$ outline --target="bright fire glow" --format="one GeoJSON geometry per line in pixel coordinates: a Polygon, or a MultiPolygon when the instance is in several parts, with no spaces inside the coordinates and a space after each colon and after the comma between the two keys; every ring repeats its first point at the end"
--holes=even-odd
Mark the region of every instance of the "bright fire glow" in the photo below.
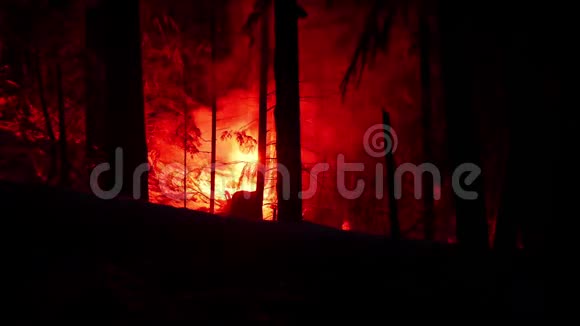
{"type": "MultiPolygon", "coordinates": [[[[152,170],[150,181],[150,197],[153,202],[205,211],[209,210],[211,189],[211,111],[208,107],[189,108],[188,125],[197,127],[197,131],[188,130],[190,136],[197,132],[199,136],[196,146],[197,152],[187,154],[184,166],[183,133],[172,138],[168,134],[182,123],[170,117],[165,118],[157,117],[153,131],[159,135],[150,138],[149,147],[150,153],[149,157],[152,170]],[[186,194],[184,197],[184,172],[186,172],[186,194]],[[167,134],[160,137],[159,133],[167,134]]],[[[248,97],[247,93],[233,92],[218,102],[216,158],[215,207],[217,213],[223,213],[229,197],[237,191],[256,191],[256,184],[258,155],[257,140],[258,136],[257,109],[257,101],[248,97]]],[[[274,182],[275,170],[266,172],[266,182],[263,211],[265,219],[272,219],[275,200],[274,182]]],[[[274,157],[273,135],[269,131],[268,140],[267,157],[274,157]]],[[[272,166],[273,160],[269,160],[268,167],[272,166]]]]}

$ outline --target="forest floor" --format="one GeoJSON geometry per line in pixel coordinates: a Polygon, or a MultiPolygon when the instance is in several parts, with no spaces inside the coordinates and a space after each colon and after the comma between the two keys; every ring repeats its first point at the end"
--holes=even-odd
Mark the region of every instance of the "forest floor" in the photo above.
{"type": "Polygon", "coordinates": [[[461,253],[455,246],[407,241],[395,243],[383,238],[330,229],[307,223],[287,224],[234,220],[186,210],[122,200],[103,201],[87,195],[40,186],[26,186],[0,182],[1,215],[11,252],[4,265],[14,275],[6,279],[15,290],[11,297],[19,320],[63,320],[104,324],[140,324],[179,321],[219,324],[234,322],[283,325],[319,322],[334,322],[363,324],[372,322],[433,320],[470,322],[506,316],[519,319],[543,318],[543,281],[534,267],[536,260],[521,253],[500,259],[492,253],[476,255],[461,253]]]}

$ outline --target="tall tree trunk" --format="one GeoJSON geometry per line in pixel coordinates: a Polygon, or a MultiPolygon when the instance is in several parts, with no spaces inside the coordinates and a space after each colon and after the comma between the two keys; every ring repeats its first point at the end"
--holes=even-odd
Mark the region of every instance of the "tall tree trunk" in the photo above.
{"type": "Polygon", "coordinates": [[[211,7],[210,37],[212,45],[211,52],[211,69],[210,73],[211,77],[211,94],[212,116],[212,127],[211,150],[211,177],[210,184],[210,213],[215,213],[215,193],[216,171],[217,126],[217,91],[215,74],[216,58],[217,45],[216,32],[216,5],[213,1],[211,7]]]}
{"type": "Polygon", "coordinates": [[[269,31],[270,25],[269,12],[268,8],[262,15],[261,28],[260,55],[260,75],[259,98],[259,112],[258,149],[259,159],[256,188],[257,194],[257,200],[260,206],[260,213],[262,216],[262,209],[264,197],[265,177],[267,162],[267,116],[268,106],[267,102],[268,96],[268,77],[270,54],[269,38],[270,36],[269,31]]]}
{"type": "MultiPolygon", "coordinates": [[[[427,1],[424,1],[419,8],[419,38],[420,58],[421,92],[422,121],[423,137],[423,150],[425,162],[432,162],[431,141],[432,129],[431,130],[432,118],[432,100],[430,58],[430,31],[429,27],[427,1]]],[[[423,206],[424,236],[426,240],[433,241],[435,232],[434,219],[434,198],[433,179],[428,173],[423,173],[422,190],[423,206]]]]}
{"type": "Polygon", "coordinates": [[[56,138],[53,129],[50,116],[48,109],[44,92],[44,82],[41,62],[40,58],[40,54],[36,53],[36,68],[38,87],[39,97],[40,103],[42,110],[45,123],[46,131],[50,142],[49,146],[50,146],[49,152],[50,158],[50,166],[48,171],[47,180],[49,183],[56,173],[57,165],[56,138]]]}
{"type": "Polygon", "coordinates": [[[123,150],[123,177],[109,175],[109,183],[122,182],[121,194],[125,196],[133,196],[133,183],[138,181],[141,199],[148,200],[148,186],[147,173],[143,173],[138,180],[133,180],[135,172],[140,165],[148,162],[147,157],[143,88],[142,79],[141,44],[139,0],[116,1],[112,0],[102,0],[99,5],[103,6],[106,23],[104,29],[105,58],[104,62],[106,74],[106,101],[107,151],[113,168],[116,156],[115,152],[118,147],[123,150]]]}
{"type": "Polygon", "coordinates": [[[9,78],[13,81],[22,86],[26,76],[25,75],[24,67],[29,57],[32,43],[32,30],[30,26],[33,24],[34,19],[30,12],[29,6],[23,3],[15,2],[3,9],[9,12],[4,11],[0,18],[0,27],[2,34],[0,37],[0,63],[7,65],[10,73],[9,78]]]}
{"type": "MultiPolygon", "coordinates": [[[[102,155],[105,149],[106,137],[106,118],[107,108],[105,52],[107,47],[104,30],[107,23],[105,8],[102,4],[95,2],[94,5],[86,8],[85,35],[86,48],[85,59],[85,89],[86,107],[85,112],[86,162],[87,176],[89,176],[93,167],[105,158],[102,155]]],[[[100,184],[104,185],[104,180],[100,180],[100,184]]]]}
{"type": "MultiPolygon", "coordinates": [[[[472,27],[469,14],[455,15],[456,12],[470,13],[469,9],[458,7],[445,1],[440,1],[440,7],[442,72],[446,112],[450,160],[453,169],[464,163],[472,163],[481,167],[481,146],[478,139],[477,130],[477,122],[474,116],[472,100],[473,96],[472,92],[473,66],[472,39],[471,31],[472,27]]],[[[480,176],[470,185],[469,190],[477,192],[479,196],[474,200],[468,200],[460,197],[454,192],[456,215],[456,225],[457,239],[462,247],[472,250],[486,250],[488,246],[488,236],[482,176],[480,176]]]]}
{"type": "Polygon", "coordinates": [[[279,174],[277,179],[278,211],[278,219],[283,222],[292,221],[298,221],[302,219],[302,200],[298,197],[302,187],[300,123],[299,82],[298,36],[298,8],[296,0],[274,0],[275,32],[275,62],[274,66],[276,85],[276,97],[275,122],[277,135],[276,148],[278,164],[286,168],[289,173],[289,177],[279,174]],[[284,194],[284,184],[290,182],[290,194],[284,194]]]}
{"type": "Polygon", "coordinates": [[[518,231],[521,231],[521,222],[519,218],[520,213],[518,207],[521,203],[514,202],[515,196],[520,189],[517,186],[521,179],[517,181],[518,174],[514,166],[514,155],[513,151],[517,150],[512,147],[507,159],[506,175],[502,190],[500,205],[496,222],[494,242],[493,245],[496,250],[503,253],[511,253],[517,249],[518,239],[518,231]]]}
{"type": "Polygon", "coordinates": [[[59,122],[59,139],[60,161],[60,182],[61,186],[69,186],[69,175],[70,171],[68,158],[67,139],[65,115],[65,107],[63,89],[63,82],[62,78],[61,65],[57,63],[56,67],[57,89],[58,104],[59,122]]]}
{"type": "MultiPolygon", "coordinates": [[[[183,175],[183,204],[184,208],[187,208],[187,174],[188,168],[187,170],[188,138],[188,123],[189,117],[187,101],[185,99],[183,102],[183,114],[184,122],[183,120],[184,125],[183,130],[183,162],[184,166],[183,175]]],[[[184,89],[187,89],[186,80],[186,66],[184,63],[183,79],[183,83],[184,89]]]]}
{"type": "Polygon", "coordinates": [[[575,202],[565,200],[566,187],[557,187],[554,181],[558,179],[567,181],[567,178],[555,177],[562,174],[562,162],[557,161],[562,145],[559,136],[564,126],[557,121],[564,107],[563,94],[563,72],[569,71],[567,44],[567,26],[571,21],[562,18],[562,8],[547,8],[541,5],[532,5],[527,8],[529,15],[518,15],[519,8],[508,8],[511,10],[503,22],[495,18],[496,34],[500,36],[506,46],[503,54],[507,108],[509,148],[505,181],[497,221],[494,248],[508,254],[517,248],[519,235],[521,243],[529,254],[545,254],[546,227],[556,215],[556,209],[563,207],[566,202],[575,202]],[[537,25],[535,19],[540,14],[547,24],[537,25]],[[556,200],[562,201],[558,205],[554,205],[556,200]]]}
{"type": "Polygon", "coordinates": [[[106,19],[103,6],[87,7],[86,14],[85,32],[86,52],[85,62],[86,66],[86,99],[87,103],[86,110],[86,143],[88,152],[92,152],[94,148],[98,147],[102,148],[104,144],[103,134],[99,132],[104,125],[104,116],[106,104],[106,100],[105,85],[106,81],[104,61],[106,45],[103,30],[106,24],[106,19]]]}
{"type": "MultiPolygon", "coordinates": [[[[387,170],[386,178],[388,188],[389,212],[389,220],[390,226],[391,236],[393,240],[399,240],[401,236],[400,225],[398,217],[398,209],[397,200],[395,194],[395,165],[394,156],[392,151],[388,151],[385,158],[386,164],[386,172],[387,170]]],[[[383,110],[383,124],[391,127],[391,123],[389,113],[383,110]]],[[[385,135],[385,137],[390,137],[390,135],[385,135]]]]}

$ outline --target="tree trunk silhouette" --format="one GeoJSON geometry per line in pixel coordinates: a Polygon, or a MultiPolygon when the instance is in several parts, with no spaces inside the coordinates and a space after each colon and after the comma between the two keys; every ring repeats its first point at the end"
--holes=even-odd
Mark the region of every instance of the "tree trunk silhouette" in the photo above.
{"type": "Polygon", "coordinates": [[[49,111],[44,92],[44,83],[42,70],[42,66],[39,53],[37,53],[35,57],[35,63],[37,76],[38,90],[40,103],[42,110],[45,123],[46,131],[50,142],[49,146],[50,146],[49,152],[50,158],[50,166],[48,172],[47,178],[47,182],[50,182],[53,177],[55,176],[57,167],[57,162],[56,139],[52,125],[49,111]]]}
{"type": "MultiPolygon", "coordinates": [[[[85,91],[86,105],[85,112],[86,162],[87,176],[89,176],[93,167],[102,162],[106,143],[106,129],[107,97],[106,88],[107,88],[105,59],[107,47],[105,29],[107,23],[105,7],[97,2],[94,5],[86,8],[85,39],[86,52],[85,55],[85,91]]],[[[99,180],[99,184],[104,186],[104,180],[99,180]]]]}
{"type": "MultiPolygon", "coordinates": [[[[401,236],[400,225],[398,217],[398,209],[397,200],[395,194],[395,165],[394,156],[392,150],[387,152],[385,156],[386,166],[386,181],[388,188],[389,217],[391,236],[393,240],[399,240],[401,236]]],[[[383,109],[383,125],[391,126],[391,123],[389,113],[383,109]]],[[[391,137],[387,133],[384,138],[391,137]]]]}
{"type": "MultiPolygon", "coordinates": [[[[455,15],[458,9],[456,5],[445,2],[440,3],[441,50],[442,72],[447,124],[450,160],[453,169],[464,163],[471,163],[481,167],[481,147],[477,133],[477,125],[473,110],[472,99],[472,90],[473,66],[471,49],[472,43],[470,31],[472,28],[469,15],[455,15]]],[[[463,248],[474,250],[486,250],[488,246],[488,236],[482,176],[481,175],[469,186],[469,190],[477,192],[478,196],[475,200],[462,199],[454,190],[454,196],[456,212],[456,226],[457,240],[463,248]]]]}
{"type": "MultiPolygon", "coordinates": [[[[563,162],[558,162],[558,154],[564,145],[559,138],[564,126],[558,119],[565,106],[562,95],[562,82],[568,79],[561,75],[568,70],[567,45],[566,24],[571,22],[561,17],[561,8],[548,8],[539,5],[529,7],[529,15],[518,16],[514,9],[504,21],[495,20],[496,34],[504,38],[503,43],[511,45],[503,49],[504,70],[506,85],[506,108],[508,123],[508,137],[509,148],[505,181],[497,220],[494,247],[498,252],[511,253],[521,244],[528,254],[546,254],[546,232],[549,224],[566,203],[575,203],[566,197],[568,178],[561,178],[563,162]],[[537,25],[535,19],[538,15],[542,16],[548,24],[537,25]],[[554,180],[562,180],[563,184],[559,187],[554,180]],[[515,23],[512,17],[518,17],[515,23]],[[505,28],[508,23],[511,29],[505,28]]],[[[575,183],[570,182],[568,186],[575,187],[575,183]]]]}
{"type": "Polygon", "coordinates": [[[215,193],[216,171],[216,159],[217,137],[217,91],[215,73],[217,43],[216,34],[216,4],[212,2],[211,8],[210,37],[212,46],[211,49],[211,69],[210,73],[211,77],[211,94],[212,116],[212,127],[211,150],[211,164],[210,197],[210,213],[215,213],[215,193]]]}
{"type": "Polygon", "coordinates": [[[3,14],[0,23],[0,28],[2,32],[0,36],[0,63],[9,66],[9,78],[22,87],[27,79],[25,67],[29,68],[35,64],[31,60],[31,53],[33,42],[33,30],[31,26],[35,21],[35,17],[31,14],[27,4],[17,1],[11,4],[0,5],[5,13],[6,9],[11,14],[3,14]]]}
{"type": "MultiPolygon", "coordinates": [[[[269,55],[270,48],[269,45],[269,22],[270,22],[268,9],[262,14],[261,25],[260,56],[260,75],[259,98],[259,114],[258,147],[259,161],[258,168],[256,189],[257,193],[257,201],[260,207],[260,209],[263,205],[265,182],[265,177],[267,162],[266,156],[267,154],[267,137],[268,85],[269,55]]],[[[263,219],[261,208],[260,210],[260,215],[263,219]]]]}
{"type": "MultiPolygon", "coordinates": [[[[183,102],[183,117],[184,121],[183,136],[183,191],[183,204],[184,208],[187,208],[187,177],[188,171],[187,167],[188,141],[188,116],[189,112],[187,102],[185,99],[183,102]]],[[[187,72],[186,70],[188,65],[184,64],[182,73],[184,90],[188,89],[187,88],[186,77],[187,72]]],[[[185,59],[183,62],[185,63],[185,59]]]]}
{"type": "Polygon", "coordinates": [[[116,183],[121,183],[121,194],[125,196],[132,196],[134,181],[137,185],[141,195],[141,199],[148,200],[148,186],[147,173],[141,174],[138,180],[134,180],[134,175],[140,165],[148,162],[147,155],[142,77],[140,21],[139,0],[120,1],[108,0],[102,0],[97,5],[97,10],[101,12],[105,23],[101,25],[103,34],[102,43],[103,47],[98,50],[104,54],[104,63],[106,84],[105,90],[106,108],[105,112],[106,140],[106,150],[111,167],[115,166],[115,160],[121,159],[116,154],[117,149],[122,149],[122,176],[115,173],[106,174],[106,183],[110,188],[116,183]]]}
{"type": "Polygon", "coordinates": [[[299,10],[295,0],[274,0],[275,32],[275,61],[274,66],[276,85],[276,105],[274,114],[277,135],[276,144],[277,160],[279,164],[288,170],[288,176],[278,175],[277,182],[278,208],[278,220],[285,222],[292,221],[298,221],[302,219],[302,200],[298,197],[302,187],[300,114],[299,91],[298,32],[298,22],[299,10]],[[290,190],[288,194],[284,193],[284,182],[290,182],[290,190]]]}
{"type": "MultiPolygon", "coordinates": [[[[430,34],[427,3],[422,3],[419,9],[419,37],[421,88],[421,105],[423,138],[423,150],[425,162],[432,162],[431,139],[432,131],[431,127],[432,121],[432,100],[430,58],[430,34]]],[[[424,236],[426,240],[433,241],[435,233],[434,199],[433,178],[425,172],[422,177],[423,179],[422,188],[423,208],[424,236]]]]}
{"type": "Polygon", "coordinates": [[[69,179],[70,167],[68,159],[67,139],[65,115],[65,107],[63,89],[63,82],[62,78],[61,65],[57,63],[56,67],[57,89],[58,106],[59,122],[59,139],[60,161],[60,182],[61,186],[69,186],[69,179]]]}
{"type": "Polygon", "coordinates": [[[498,252],[507,253],[511,253],[517,249],[518,230],[521,232],[521,222],[518,216],[521,214],[518,209],[517,203],[514,203],[514,193],[517,194],[518,190],[517,186],[518,182],[516,179],[517,175],[517,171],[514,170],[514,156],[513,151],[513,147],[508,155],[505,181],[503,186],[501,200],[496,223],[495,233],[493,246],[498,252]]]}

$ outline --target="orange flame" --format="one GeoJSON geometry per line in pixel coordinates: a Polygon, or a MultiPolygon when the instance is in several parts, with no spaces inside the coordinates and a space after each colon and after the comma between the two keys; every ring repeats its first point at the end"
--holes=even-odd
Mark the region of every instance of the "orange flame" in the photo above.
{"type": "MultiPolygon", "coordinates": [[[[150,197],[152,202],[205,211],[209,210],[211,190],[211,111],[207,106],[190,110],[188,123],[196,126],[200,130],[201,138],[197,153],[188,153],[184,163],[184,145],[169,137],[151,137],[149,143],[149,159],[152,169],[150,181],[150,197]],[[186,191],[184,195],[184,179],[186,183],[186,191]]],[[[218,112],[215,196],[216,212],[221,213],[227,202],[227,194],[231,195],[237,191],[256,191],[256,184],[258,155],[257,146],[258,127],[257,118],[258,114],[257,101],[240,92],[233,92],[218,102],[218,112]],[[249,146],[243,140],[253,142],[249,146]]],[[[276,197],[274,184],[276,171],[271,170],[274,160],[268,160],[263,211],[265,220],[272,220],[276,197]]],[[[154,123],[159,129],[175,130],[178,122],[173,119],[157,117],[154,123]]],[[[268,157],[273,157],[274,149],[272,142],[275,136],[272,132],[268,132],[269,145],[267,151],[268,157]]]]}

